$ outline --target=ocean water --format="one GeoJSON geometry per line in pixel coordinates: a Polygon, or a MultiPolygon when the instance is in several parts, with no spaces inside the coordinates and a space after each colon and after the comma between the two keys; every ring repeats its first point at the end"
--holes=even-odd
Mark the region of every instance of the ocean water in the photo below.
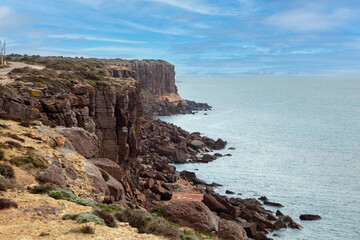
{"type": "MultiPolygon", "coordinates": [[[[289,215],[304,227],[303,231],[287,229],[279,231],[283,239],[360,239],[360,77],[292,77],[177,77],[177,84],[180,94],[183,98],[207,103],[213,106],[213,110],[192,115],[180,115],[161,118],[162,120],[173,123],[190,132],[198,131],[202,134],[214,138],[221,138],[229,142],[226,148],[235,146],[235,150],[220,150],[221,154],[230,153],[232,157],[224,157],[207,164],[190,164],[176,165],[178,170],[186,170],[195,171],[198,177],[208,182],[217,182],[223,184],[217,191],[222,194],[227,189],[240,193],[242,198],[257,198],[264,195],[271,201],[283,204],[282,212],[289,215]],[[301,221],[298,217],[304,213],[317,214],[323,218],[318,221],[301,221]]],[[[266,207],[267,208],[276,211],[276,208],[266,207]]]]}

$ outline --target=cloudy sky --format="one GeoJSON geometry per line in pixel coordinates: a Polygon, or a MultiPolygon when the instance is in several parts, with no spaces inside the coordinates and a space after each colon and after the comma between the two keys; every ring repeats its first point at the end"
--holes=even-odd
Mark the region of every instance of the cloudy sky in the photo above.
{"type": "Polygon", "coordinates": [[[276,75],[299,74],[360,75],[360,0],[190,0],[58,0],[54,1],[44,0],[10,0],[0,2],[0,40],[6,39],[8,52],[34,55],[51,55],[139,59],[163,59],[175,64],[178,75],[276,75]]]}

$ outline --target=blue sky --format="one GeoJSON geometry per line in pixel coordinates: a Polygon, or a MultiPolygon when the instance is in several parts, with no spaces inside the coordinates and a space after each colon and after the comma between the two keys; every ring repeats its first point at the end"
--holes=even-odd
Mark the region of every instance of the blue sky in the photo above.
{"type": "Polygon", "coordinates": [[[27,54],[97,57],[134,59],[164,59],[174,64],[178,75],[278,75],[301,74],[350,75],[360,75],[360,0],[354,0],[223,0],[64,0],[9,0],[0,2],[0,40],[6,39],[8,52],[27,54]]]}

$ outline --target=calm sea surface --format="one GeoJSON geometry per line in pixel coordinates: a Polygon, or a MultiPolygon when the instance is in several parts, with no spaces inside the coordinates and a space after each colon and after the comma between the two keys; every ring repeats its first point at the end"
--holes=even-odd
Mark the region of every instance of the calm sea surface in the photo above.
{"type": "MultiPolygon", "coordinates": [[[[228,141],[227,147],[235,147],[235,150],[223,150],[219,153],[232,153],[231,157],[220,158],[211,163],[177,165],[178,170],[186,170],[195,171],[198,177],[209,182],[219,182],[225,186],[216,190],[222,194],[228,189],[242,194],[242,198],[255,198],[265,195],[272,201],[283,204],[282,212],[289,215],[303,226],[304,230],[283,230],[279,231],[283,239],[360,239],[360,77],[183,77],[177,77],[177,84],[180,94],[183,98],[207,103],[213,106],[213,110],[192,115],[182,115],[160,118],[175,124],[190,132],[198,131],[207,136],[214,138],[221,138],[228,141]],[[323,220],[306,222],[297,218],[304,213],[319,214],[323,220]]],[[[277,209],[266,207],[273,210],[277,209]]]]}

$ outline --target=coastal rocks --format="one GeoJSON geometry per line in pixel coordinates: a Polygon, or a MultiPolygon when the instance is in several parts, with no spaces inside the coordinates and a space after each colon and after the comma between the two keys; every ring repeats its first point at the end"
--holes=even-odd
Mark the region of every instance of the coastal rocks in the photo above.
{"type": "Polygon", "coordinates": [[[314,220],[319,220],[322,218],[318,215],[308,214],[303,214],[298,217],[302,220],[311,220],[309,221],[314,220]]]}
{"type": "Polygon", "coordinates": [[[167,216],[168,216],[170,221],[174,222],[183,226],[191,227],[202,230],[207,232],[218,231],[218,222],[216,218],[210,210],[204,203],[197,201],[192,201],[188,202],[176,202],[169,205],[166,209],[167,216]]]}
{"type": "Polygon", "coordinates": [[[285,206],[281,205],[283,204],[272,202],[265,200],[264,202],[264,206],[265,205],[281,208],[285,206]]]}
{"type": "Polygon", "coordinates": [[[249,239],[247,236],[246,232],[243,227],[239,224],[233,221],[226,220],[222,219],[219,220],[218,231],[218,236],[223,239],[228,239],[233,240],[240,239],[245,240],[249,239]]]}
{"type": "Polygon", "coordinates": [[[62,127],[58,127],[57,126],[56,131],[67,138],[71,143],[75,150],[82,155],[87,158],[90,158],[96,155],[99,151],[99,147],[100,143],[98,137],[93,133],[91,133],[87,131],[82,128],[76,127],[68,128],[62,127]]]}

